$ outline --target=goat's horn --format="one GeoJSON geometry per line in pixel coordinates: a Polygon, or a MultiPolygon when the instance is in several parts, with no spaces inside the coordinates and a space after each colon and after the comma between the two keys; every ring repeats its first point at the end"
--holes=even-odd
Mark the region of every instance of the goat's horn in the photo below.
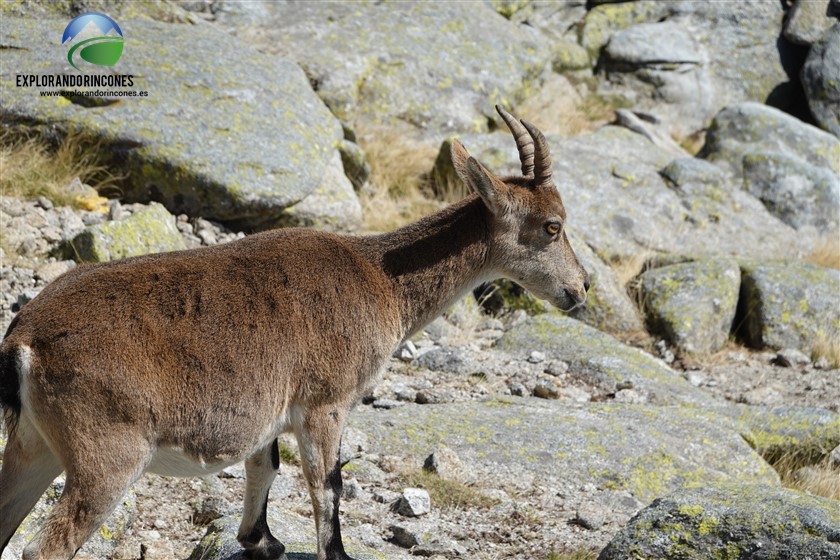
{"type": "Polygon", "coordinates": [[[531,136],[518,120],[508,113],[502,106],[497,104],[495,108],[507,125],[514,136],[518,151],[521,163],[522,175],[529,178],[533,177],[534,169],[534,142],[531,136]]]}
{"type": "Polygon", "coordinates": [[[552,160],[546,140],[542,132],[529,122],[522,120],[522,124],[533,139],[534,149],[535,175],[534,173],[535,184],[537,187],[546,186],[551,186],[552,166],[552,160]]]}

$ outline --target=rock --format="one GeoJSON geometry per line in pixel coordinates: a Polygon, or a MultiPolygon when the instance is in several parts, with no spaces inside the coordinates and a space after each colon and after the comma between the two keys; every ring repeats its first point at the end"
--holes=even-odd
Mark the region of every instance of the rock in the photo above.
{"type": "Polygon", "coordinates": [[[789,349],[784,349],[778,352],[777,359],[782,360],[787,364],[785,367],[790,367],[794,365],[800,365],[798,366],[809,365],[811,362],[810,358],[798,350],[793,348],[787,348],[789,349]]]}
{"type": "Polygon", "coordinates": [[[403,548],[410,548],[412,556],[433,556],[440,553],[444,557],[460,556],[467,552],[463,547],[445,537],[440,528],[435,523],[424,520],[414,520],[390,525],[389,529],[392,533],[391,542],[403,548]]]}
{"type": "Polygon", "coordinates": [[[814,408],[791,406],[747,406],[739,405],[713,409],[715,414],[729,417],[741,424],[739,430],[746,441],[763,456],[771,460],[783,457],[799,456],[812,463],[824,456],[827,451],[840,444],[840,414],[821,408],[814,408]]]}
{"type": "Polygon", "coordinates": [[[801,72],[800,77],[806,96],[811,113],[820,127],[832,133],[835,137],[840,137],[840,23],[836,23],[831,29],[824,34],[822,39],[812,46],[801,72]]]}
{"type": "Polygon", "coordinates": [[[744,156],[749,154],[776,153],[798,158],[813,166],[830,170],[836,174],[840,172],[840,140],[777,109],[757,103],[747,102],[726,107],[716,115],[706,136],[706,143],[702,151],[702,156],[712,161],[728,164],[738,175],[742,174],[744,156]]]}
{"type": "MultiPolygon", "coordinates": [[[[605,260],[621,260],[635,258],[642,252],[654,252],[702,255],[726,255],[750,257],[789,258],[811,251],[814,241],[771,215],[760,202],[741,189],[742,178],[727,170],[719,171],[712,180],[707,161],[700,173],[686,174],[693,182],[677,189],[659,173],[675,159],[672,152],[654,145],[643,137],[623,127],[606,126],[594,132],[572,137],[548,136],[547,140],[554,156],[553,179],[563,197],[567,211],[569,228],[577,232],[584,243],[605,260]],[[717,184],[711,185],[698,180],[708,177],[717,184]]],[[[514,143],[504,134],[475,135],[463,134],[461,139],[472,155],[497,174],[519,173],[519,160],[514,143]]],[[[441,146],[434,172],[437,176],[456,180],[448,153],[450,140],[441,146]]],[[[835,141],[829,134],[799,123],[802,127],[835,141]]],[[[775,133],[768,129],[762,135],[772,137],[775,133]]],[[[793,146],[787,151],[792,153],[800,148],[793,146]]],[[[574,246],[583,253],[580,243],[574,246]]]]}
{"type": "MultiPolygon", "coordinates": [[[[78,555],[93,558],[109,558],[125,534],[130,530],[137,514],[134,491],[128,491],[117,506],[107,519],[93,534],[78,551],[78,555]]],[[[65,477],[61,474],[50,486],[21,524],[0,557],[4,560],[9,560],[21,558],[23,549],[41,527],[57,502],[64,489],[65,477]]]]}
{"type": "Polygon", "coordinates": [[[768,560],[772,558],[836,558],[840,553],[840,506],[837,501],[803,494],[787,489],[757,484],[739,485],[730,484],[680,491],[655,501],[631,520],[599,555],[598,560],[623,560],[629,557],[656,558],[681,558],[687,560],[704,560],[717,557],[768,560]]]}
{"type": "Polygon", "coordinates": [[[581,506],[576,512],[574,522],[588,530],[597,530],[603,526],[605,521],[604,511],[602,509],[594,507],[590,503],[590,505],[581,506]]]}
{"type": "Polygon", "coordinates": [[[572,246],[581,263],[590,275],[590,286],[585,304],[570,311],[570,316],[600,330],[612,333],[637,332],[644,328],[636,307],[630,298],[626,290],[611,267],[604,263],[579,235],[572,231],[566,232],[572,246]]]}
{"type": "Polygon", "coordinates": [[[424,460],[423,469],[429,472],[434,473],[444,479],[457,480],[460,476],[462,472],[463,466],[457,454],[451,449],[442,445],[431,454],[424,460]]]}
{"type": "Polygon", "coordinates": [[[716,352],[727,342],[735,316],[740,284],[740,270],[737,263],[730,259],[704,259],[693,262],[678,264],[650,270],[642,274],[639,279],[639,289],[649,324],[654,332],[662,334],[680,353],[705,354],[716,352]]]}
{"type": "Polygon", "coordinates": [[[601,59],[601,64],[610,83],[631,89],[644,95],[645,101],[640,100],[633,106],[660,113],[671,122],[677,122],[688,131],[704,128],[717,109],[714,83],[710,75],[707,54],[695,44],[691,33],[684,26],[671,21],[633,25],[612,35],[601,59]]]}
{"type": "Polygon", "coordinates": [[[829,0],[796,0],[787,15],[784,27],[784,36],[793,43],[809,46],[818,41],[823,35],[837,20],[829,15],[829,0]]]}
{"type": "Polygon", "coordinates": [[[545,353],[548,359],[562,360],[569,364],[569,375],[582,379],[588,384],[599,387],[604,393],[614,393],[619,382],[631,381],[635,389],[649,401],[663,403],[695,402],[700,403],[707,401],[705,394],[690,385],[675,372],[665,366],[662,362],[639,350],[625,345],[611,336],[558,313],[552,313],[536,317],[512,328],[497,343],[498,348],[519,356],[527,355],[525,348],[538,348],[545,353]]]}
{"type": "MultiPolygon", "coordinates": [[[[313,556],[316,540],[314,526],[311,519],[286,511],[269,504],[267,522],[273,534],[277,535],[286,547],[286,553],[290,560],[303,560],[313,556]]],[[[237,530],[242,516],[236,515],[217,519],[210,524],[204,536],[189,556],[189,560],[243,560],[243,549],[236,539],[237,530]]],[[[345,536],[344,543],[346,551],[358,560],[377,560],[381,556],[373,551],[350,541],[345,536]]]]}
{"type": "Polygon", "coordinates": [[[552,44],[552,59],[551,64],[554,71],[558,73],[587,69],[591,67],[591,63],[588,52],[574,40],[570,38],[561,37],[552,44]]]}
{"type": "Polygon", "coordinates": [[[494,103],[511,103],[522,95],[549,62],[549,53],[537,43],[538,36],[527,27],[514,24],[481,5],[412,3],[396,7],[385,4],[364,5],[340,3],[321,5],[292,3],[264,5],[264,17],[240,26],[235,17],[222,16],[218,21],[224,25],[232,25],[236,35],[265,52],[287,56],[302,66],[318,94],[338,117],[344,120],[391,124],[400,121],[409,123],[421,131],[488,130],[488,120],[495,118],[494,103]]]}
{"type": "Polygon", "coordinates": [[[415,365],[434,371],[438,371],[450,373],[468,373],[470,368],[467,352],[463,348],[451,347],[437,347],[419,356],[414,362],[415,365]]]}
{"type": "Polygon", "coordinates": [[[408,340],[399,346],[395,354],[400,360],[406,362],[410,362],[418,356],[418,352],[416,347],[412,341],[408,340]]]}
{"type": "Polygon", "coordinates": [[[742,262],[742,287],[739,305],[741,335],[752,347],[777,349],[794,348],[809,353],[821,338],[840,330],[840,321],[836,312],[837,295],[840,291],[840,271],[800,261],[784,262],[742,262]]]}
{"type": "Polygon", "coordinates": [[[394,510],[400,514],[409,517],[417,517],[429,513],[431,509],[431,500],[429,494],[426,490],[417,488],[404,488],[401,498],[394,504],[394,510]]]}
{"type": "MultiPolygon", "coordinates": [[[[349,420],[351,425],[367,432],[373,448],[420,461],[442,441],[457,453],[466,470],[478,480],[505,481],[505,488],[527,489],[535,479],[542,488],[578,488],[587,483],[603,490],[627,491],[644,503],[676,488],[701,485],[715,480],[748,481],[778,484],[778,476],[747,444],[738,432],[734,421],[712,414],[699,416],[695,407],[667,407],[635,404],[573,403],[524,398],[448,404],[421,407],[416,405],[385,411],[375,411],[365,407],[356,410],[349,420]]],[[[621,511],[631,514],[636,511],[620,506],[621,511]]]]}
{"type": "Polygon", "coordinates": [[[352,184],[355,190],[359,190],[367,180],[371,173],[371,169],[366,159],[366,155],[356,142],[344,139],[338,146],[344,173],[352,184]]]}
{"type": "Polygon", "coordinates": [[[759,0],[751,2],[695,2],[643,0],[635,2],[599,5],[587,12],[581,33],[582,44],[589,52],[592,60],[604,60],[608,58],[605,47],[618,35],[640,24],[659,26],[632,31],[627,36],[627,56],[633,55],[637,60],[650,59],[654,64],[633,73],[634,79],[624,84],[623,77],[607,72],[608,81],[618,78],[618,83],[606,91],[625,98],[637,107],[649,109],[658,105],[667,111],[668,107],[656,102],[655,97],[660,97],[676,103],[678,119],[675,132],[685,134],[686,130],[678,130],[681,122],[699,123],[703,114],[710,116],[726,105],[743,101],[769,101],[778,106],[786,106],[795,99],[796,84],[791,83],[782,63],[795,56],[790,46],[778,42],[780,22],[784,14],[781,4],[773,0],[759,0]],[[669,65],[656,63],[656,54],[644,41],[661,40],[660,36],[672,38],[658,52],[664,63],[672,58],[672,44],[680,45],[679,53],[688,55],[689,60],[702,59],[702,64],[678,63],[683,57],[677,57],[677,64],[669,65]],[[699,107],[692,107],[688,101],[693,96],[699,107]],[[691,92],[691,84],[697,84],[698,92],[691,92]]]}
{"type": "Polygon", "coordinates": [[[829,455],[831,460],[833,464],[836,468],[840,467],[840,444],[831,451],[829,455]]]}
{"type": "Polygon", "coordinates": [[[330,231],[353,231],[362,223],[362,211],[361,204],[355,193],[352,183],[344,173],[340,154],[336,151],[330,162],[319,186],[303,200],[285,209],[277,224],[286,227],[310,227],[330,231]]]}
{"type": "Polygon", "coordinates": [[[823,232],[834,232],[840,225],[837,209],[840,205],[840,175],[828,169],[812,165],[799,158],[779,153],[746,154],[743,159],[744,175],[744,185],[747,191],[761,200],[771,213],[796,229],[811,226],[823,232]]]}
{"type": "Polygon", "coordinates": [[[539,379],[535,385],[533,391],[533,396],[544,399],[558,399],[560,396],[560,391],[556,383],[551,379],[539,379]]]}
{"type": "Polygon", "coordinates": [[[161,204],[153,203],[146,209],[135,213],[123,220],[89,227],[70,241],[68,250],[71,256],[81,262],[102,262],[151,253],[155,253],[185,249],[183,240],[175,224],[175,219],[161,204]]]}
{"type": "Polygon", "coordinates": [[[537,364],[545,361],[545,353],[537,351],[534,351],[529,354],[527,361],[530,363],[537,364]]]}
{"type": "Polygon", "coordinates": [[[262,54],[247,44],[209,25],[175,25],[146,20],[120,20],[120,25],[131,38],[131,56],[123,56],[116,68],[120,75],[135,75],[132,91],[149,91],[144,100],[128,99],[99,108],[85,108],[64,97],[42,97],[32,88],[14,87],[14,68],[26,68],[30,74],[66,74],[67,59],[39,48],[43,37],[60,36],[67,20],[0,18],[0,31],[8,48],[0,76],[0,93],[4,100],[2,117],[65,131],[71,129],[95,136],[103,142],[101,153],[114,155],[106,164],[112,172],[126,176],[121,185],[126,199],[134,201],[157,200],[171,211],[253,226],[273,225],[284,208],[304,199],[321,184],[341,137],[341,126],[313,92],[301,68],[285,58],[262,54]]]}

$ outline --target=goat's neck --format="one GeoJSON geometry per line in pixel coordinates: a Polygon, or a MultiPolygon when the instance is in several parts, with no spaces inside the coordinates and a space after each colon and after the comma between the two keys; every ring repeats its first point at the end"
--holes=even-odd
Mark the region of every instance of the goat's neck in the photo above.
{"type": "Polygon", "coordinates": [[[392,280],[401,308],[403,336],[407,337],[421,328],[467,292],[486,280],[489,252],[486,209],[479,197],[471,195],[460,202],[410,225],[379,237],[383,270],[392,280]]]}

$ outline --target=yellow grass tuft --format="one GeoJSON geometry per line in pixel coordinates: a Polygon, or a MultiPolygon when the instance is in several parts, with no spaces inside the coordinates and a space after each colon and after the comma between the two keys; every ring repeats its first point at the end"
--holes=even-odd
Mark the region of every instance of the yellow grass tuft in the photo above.
{"type": "Polygon", "coordinates": [[[817,336],[816,340],[811,350],[811,359],[815,361],[821,358],[825,358],[833,368],[840,368],[840,332],[835,331],[830,334],[824,334],[817,336]]]}
{"type": "Polygon", "coordinates": [[[608,263],[616,274],[621,285],[625,287],[643,271],[646,264],[654,254],[652,251],[642,251],[629,256],[610,259],[608,263]]]}
{"type": "Polygon", "coordinates": [[[835,232],[827,236],[817,243],[814,249],[805,259],[809,262],[828,268],[840,269],[840,232],[835,232]]]}
{"type": "Polygon", "coordinates": [[[404,133],[394,130],[380,130],[359,139],[360,146],[365,150],[371,169],[369,183],[360,194],[365,216],[364,229],[371,231],[387,231],[406,224],[441,208],[441,203],[432,199],[428,194],[427,175],[433,166],[437,151],[435,146],[410,139],[404,133]]]}
{"type": "Polygon", "coordinates": [[[546,558],[546,560],[596,560],[598,556],[598,551],[589,549],[579,549],[575,550],[552,551],[546,558]]]}
{"type": "Polygon", "coordinates": [[[79,178],[84,184],[90,184],[97,189],[112,187],[116,179],[101,162],[101,143],[79,134],[68,134],[55,149],[42,138],[16,134],[7,130],[0,133],[0,195],[31,199],[43,196],[57,205],[81,207],[91,202],[91,196],[79,199],[79,193],[71,191],[68,187],[74,179],[79,178]]]}
{"type": "Polygon", "coordinates": [[[432,503],[437,507],[445,509],[449,508],[466,509],[484,509],[489,508],[497,504],[497,500],[483,494],[475,488],[458,481],[445,479],[436,474],[421,470],[417,470],[402,474],[399,482],[406,487],[412,487],[423,488],[429,493],[432,503]]]}
{"type": "Polygon", "coordinates": [[[781,456],[770,464],[779,474],[783,486],[796,490],[840,501],[840,467],[834,465],[831,457],[826,457],[812,466],[801,454],[789,453],[781,456]]]}

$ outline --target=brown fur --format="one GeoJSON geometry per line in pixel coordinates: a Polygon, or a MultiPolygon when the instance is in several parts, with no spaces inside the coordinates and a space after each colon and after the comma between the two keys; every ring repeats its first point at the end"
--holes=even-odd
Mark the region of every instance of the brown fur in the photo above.
{"type": "MultiPolygon", "coordinates": [[[[533,177],[498,179],[489,173],[456,142],[453,153],[456,168],[477,194],[405,228],[379,236],[351,237],[298,229],[267,232],[222,246],[150,256],[79,268],[60,277],[20,311],[0,348],[0,398],[12,425],[0,478],[0,544],[2,548],[54,475],[67,471],[66,489],[40,534],[26,549],[25,558],[70,558],[113,508],[126,488],[148,469],[165,474],[212,472],[232,462],[246,460],[246,504],[239,539],[253,558],[279,558],[284,548],[269,532],[264,514],[279,431],[296,433],[315,511],[319,560],[345,560],[337,516],[341,481],[337,446],[350,407],[372,387],[383,364],[398,344],[479,283],[500,276],[508,276],[565,309],[584,301],[587,278],[563,234],[551,237],[544,228],[548,221],[566,222],[565,210],[555,188],[535,187],[533,177]]],[[[551,173],[535,161],[540,180],[551,173]]]]}

